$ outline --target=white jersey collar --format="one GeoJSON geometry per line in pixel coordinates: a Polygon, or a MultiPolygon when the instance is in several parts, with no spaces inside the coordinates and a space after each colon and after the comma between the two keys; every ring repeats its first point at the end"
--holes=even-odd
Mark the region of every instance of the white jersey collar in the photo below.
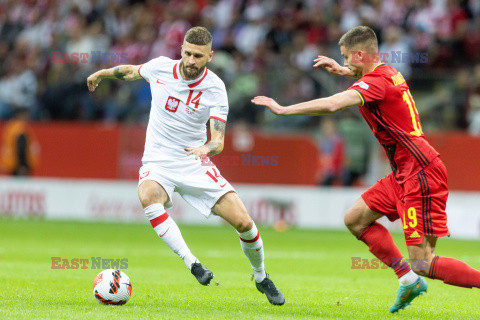
{"type": "Polygon", "coordinates": [[[191,80],[184,80],[180,72],[180,66],[181,60],[177,60],[173,68],[173,76],[175,79],[179,79],[184,82],[187,83],[190,88],[193,88],[197,86],[203,81],[209,71],[206,67],[204,71],[198,78],[191,80]]]}

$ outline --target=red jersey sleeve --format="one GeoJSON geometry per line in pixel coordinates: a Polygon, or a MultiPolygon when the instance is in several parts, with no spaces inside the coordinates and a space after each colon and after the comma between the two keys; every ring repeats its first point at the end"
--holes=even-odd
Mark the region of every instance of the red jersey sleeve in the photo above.
{"type": "Polygon", "coordinates": [[[360,96],[362,100],[361,107],[366,103],[374,102],[383,100],[385,96],[385,88],[386,84],[385,79],[381,76],[376,74],[374,75],[366,75],[357,81],[350,87],[346,90],[353,90],[357,91],[360,96]]]}

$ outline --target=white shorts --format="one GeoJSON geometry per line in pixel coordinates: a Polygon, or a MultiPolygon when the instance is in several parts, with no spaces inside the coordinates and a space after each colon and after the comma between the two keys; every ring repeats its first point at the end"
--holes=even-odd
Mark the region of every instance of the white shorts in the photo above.
{"type": "Polygon", "coordinates": [[[192,161],[184,162],[148,162],[143,164],[139,171],[139,185],[147,180],[153,180],[160,184],[165,190],[170,200],[165,204],[165,208],[169,208],[173,206],[172,199],[173,192],[178,192],[184,200],[206,217],[211,216],[211,209],[221,197],[228,192],[235,190],[227,180],[222,177],[218,168],[211,163],[207,166],[202,164],[202,161],[192,159],[192,161]]]}

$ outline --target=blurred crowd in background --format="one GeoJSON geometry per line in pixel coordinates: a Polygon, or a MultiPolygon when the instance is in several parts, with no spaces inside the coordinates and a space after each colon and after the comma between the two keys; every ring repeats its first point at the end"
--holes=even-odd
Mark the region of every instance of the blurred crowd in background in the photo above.
{"type": "Polygon", "coordinates": [[[358,25],[368,25],[375,30],[379,38],[381,58],[402,72],[409,84],[421,117],[424,131],[437,130],[464,130],[480,135],[480,0],[303,0],[291,1],[269,0],[175,0],[168,1],[78,0],[2,0],[0,4],[0,119],[10,119],[17,109],[27,109],[34,120],[67,120],[147,123],[150,106],[150,90],[146,81],[124,82],[117,80],[103,80],[94,94],[87,92],[86,77],[96,70],[122,64],[140,64],[161,55],[179,59],[184,33],[192,26],[201,25],[207,27],[213,35],[214,58],[209,67],[226,82],[230,105],[229,123],[282,131],[309,131],[317,134],[319,147],[325,156],[324,166],[329,168],[320,179],[325,184],[331,184],[346,165],[350,174],[342,176],[343,183],[349,184],[366,169],[372,136],[355,108],[328,117],[276,117],[249,102],[254,95],[272,96],[281,104],[285,105],[333,94],[349,87],[354,80],[330,75],[325,71],[313,69],[313,59],[324,54],[343,64],[337,42],[343,33],[358,25]]]}

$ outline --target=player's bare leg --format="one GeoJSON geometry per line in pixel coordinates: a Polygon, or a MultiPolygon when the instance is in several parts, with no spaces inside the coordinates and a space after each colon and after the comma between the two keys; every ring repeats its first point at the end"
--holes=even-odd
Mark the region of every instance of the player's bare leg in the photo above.
{"type": "Polygon", "coordinates": [[[186,265],[197,279],[202,285],[208,285],[213,277],[213,273],[204,267],[190,251],[184,240],[178,227],[174,220],[167,214],[163,205],[169,201],[168,195],[162,186],[158,183],[152,180],[147,180],[140,184],[138,191],[139,199],[144,209],[144,211],[152,226],[158,235],[170,248],[173,251],[183,259],[186,265]]]}
{"type": "Polygon", "coordinates": [[[352,234],[367,245],[372,253],[384,263],[394,269],[402,284],[403,277],[411,272],[411,268],[405,263],[401,263],[404,258],[400,251],[394,242],[388,230],[376,221],[384,215],[370,209],[366,204],[364,200],[360,197],[346,214],[344,220],[345,224],[352,234]]]}
{"type": "MultiPolygon", "coordinates": [[[[345,224],[350,231],[355,236],[369,247],[369,251],[384,263],[393,269],[399,279],[400,286],[399,295],[402,290],[402,288],[414,284],[419,281],[424,283],[426,291],[426,284],[425,280],[412,271],[408,263],[404,262],[404,258],[400,251],[394,242],[388,230],[379,223],[375,221],[383,216],[383,215],[372,210],[367,206],[363,198],[359,198],[345,216],[345,224]]],[[[419,294],[407,296],[401,295],[400,298],[409,298],[404,302],[402,299],[398,307],[390,308],[391,313],[399,310],[397,309],[402,309],[414,299],[419,294]]]]}
{"type": "Polygon", "coordinates": [[[350,209],[349,209],[344,218],[345,225],[354,236],[358,238],[365,230],[383,216],[382,214],[373,211],[368,207],[363,199],[359,198],[350,209]]]}
{"type": "Polygon", "coordinates": [[[400,263],[404,258],[400,251],[394,242],[389,231],[379,223],[375,221],[383,216],[383,215],[370,209],[366,204],[364,200],[360,197],[346,214],[344,220],[345,224],[352,234],[358,239],[364,242],[369,248],[370,252],[378,258],[384,263],[394,269],[395,272],[400,279],[411,271],[411,270],[408,264],[400,263]]]}
{"type": "Polygon", "coordinates": [[[249,260],[254,271],[254,275],[257,289],[266,295],[270,303],[277,305],[283,305],[285,301],[283,294],[276,287],[266,274],[264,266],[264,258],[263,241],[253,221],[249,215],[243,203],[235,192],[228,192],[219,199],[212,209],[212,212],[224,219],[234,227],[239,235],[242,249],[249,260]]]}
{"type": "Polygon", "coordinates": [[[456,286],[470,288],[475,287],[480,288],[480,271],[473,268],[464,262],[453,258],[439,256],[435,255],[435,247],[437,239],[436,237],[424,236],[423,243],[419,245],[411,245],[407,246],[410,257],[414,263],[418,261],[416,268],[412,262],[412,266],[417,273],[433,279],[438,279],[443,281],[444,283],[456,286]]]}
{"type": "Polygon", "coordinates": [[[407,245],[411,266],[414,272],[422,276],[429,276],[429,268],[435,255],[435,249],[437,238],[433,237],[424,236],[422,244],[416,245],[407,245]]]}
{"type": "Polygon", "coordinates": [[[145,180],[138,188],[138,196],[141,203],[144,209],[149,206],[156,203],[160,203],[163,205],[170,200],[169,199],[168,195],[162,186],[158,183],[152,180],[145,180]]]}

